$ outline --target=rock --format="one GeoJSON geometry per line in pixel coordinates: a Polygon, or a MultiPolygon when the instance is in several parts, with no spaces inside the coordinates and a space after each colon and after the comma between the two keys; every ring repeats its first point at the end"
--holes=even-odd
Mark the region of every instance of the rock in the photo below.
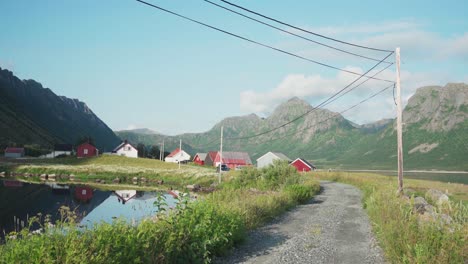
{"type": "Polygon", "coordinates": [[[51,179],[51,178],[55,179],[56,178],[56,174],[52,174],[48,175],[48,178],[51,179]]]}
{"type": "Polygon", "coordinates": [[[99,183],[104,184],[106,183],[105,180],[100,180],[102,181],[99,183]]]}
{"type": "Polygon", "coordinates": [[[142,177],[140,179],[141,182],[146,182],[146,178],[142,177]]]}
{"type": "Polygon", "coordinates": [[[40,180],[44,181],[47,180],[48,176],[47,174],[41,174],[40,176],[40,180]]]}
{"type": "Polygon", "coordinates": [[[119,178],[115,178],[112,182],[117,184],[120,183],[120,179],[119,178]]]}
{"type": "Polygon", "coordinates": [[[188,190],[196,192],[200,190],[201,186],[197,184],[193,185],[187,185],[186,187],[188,190]]]}
{"type": "Polygon", "coordinates": [[[426,200],[422,197],[418,197],[420,196],[414,198],[413,209],[415,211],[420,214],[424,214],[427,210],[426,207],[429,205],[426,200]]]}
{"type": "Polygon", "coordinates": [[[0,178],[5,178],[5,172],[0,172],[0,178]]]}
{"type": "Polygon", "coordinates": [[[132,180],[133,182],[138,181],[138,177],[133,177],[132,180]]]}
{"type": "Polygon", "coordinates": [[[159,180],[158,179],[157,184],[162,185],[164,184],[164,181],[163,180],[159,180]]]}
{"type": "Polygon", "coordinates": [[[101,183],[101,180],[100,179],[96,179],[95,182],[96,183],[101,183]]]}
{"type": "Polygon", "coordinates": [[[438,206],[439,206],[450,203],[449,198],[448,196],[441,191],[434,189],[430,189],[425,193],[426,198],[432,201],[438,206]]]}
{"type": "Polygon", "coordinates": [[[453,220],[449,215],[445,214],[440,214],[439,217],[439,221],[443,224],[449,225],[451,224],[453,220]]]}

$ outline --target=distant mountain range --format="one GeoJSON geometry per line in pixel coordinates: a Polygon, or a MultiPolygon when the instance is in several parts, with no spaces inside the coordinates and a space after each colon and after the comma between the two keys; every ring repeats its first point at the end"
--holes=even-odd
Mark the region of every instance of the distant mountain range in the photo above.
{"type": "MultiPolygon", "coordinates": [[[[139,142],[149,145],[159,145],[164,139],[167,151],[177,147],[181,138],[185,149],[192,153],[219,149],[220,128],[224,125],[224,151],[248,151],[254,160],[268,151],[282,152],[291,157],[302,157],[313,161],[320,167],[332,167],[374,169],[394,169],[396,165],[396,141],[395,120],[389,119],[363,125],[357,125],[338,114],[325,109],[317,109],[296,122],[270,133],[250,139],[228,139],[232,138],[247,137],[276,127],[312,109],[310,104],[294,97],[276,108],[268,118],[261,118],[254,114],[243,116],[226,118],[205,133],[192,133],[175,136],[167,136],[159,134],[143,133],[136,131],[118,131],[116,134],[133,142],[139,142]]],[[[438,86],[422,87],[411,97],[403,113],[405,169],[448,169],[468,170],[468,96],[468,85],[451,83],[443,87],[438,86]]]]}
{"type": "Polygon", "coordinates": [[[44,147],[51,146],[57,143],[64,143],[75,144],[81,137],[91,137],[95,142],[99,149],[110,151],[121,141],[114,133],[102,120],[98,118],[86,104],[76,99],[72,99],[62,96],[57,95],[49,89],[44,87],[39,83],[33,80],[21,80],[15,76],[8,70],[0,68],[0,145],[5,146],[15,144],[19,145],[28,144],[37,144],[44,147]]]}

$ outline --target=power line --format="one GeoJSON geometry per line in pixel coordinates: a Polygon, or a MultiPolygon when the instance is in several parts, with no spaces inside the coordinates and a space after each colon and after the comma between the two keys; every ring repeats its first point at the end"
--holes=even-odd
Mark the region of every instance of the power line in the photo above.
{"type": "MultiPolygon", "coordinates": [[[[392,85],[386,87],[374,94],[370,96],[356,104],[340,112],[336,113],[333,115],[325,119],[299,130],[296,130],[295,132],[284,135],[283,136],[271,139],[266,139],[265,141],[255,142],[253,143],[249,142],[249,144],[262,144],[268,142],[274,141],[287,137],[294,135],[298,133],[314,127],[338,116],[348,111],[349,111],[358,106],[382,93],[392,87],[394,86],[392,85]]],[[[232,140],[234,139],[229,139],[232,140]]]]}
{"type": "MultiPolygon", "coordinates": [[[[279,126],[254,135],[242,137],[230,138],[226,138],[229,139],[246,139],[256,137],[272,132],[276,130],[292,123],[307,115],[313,111],[324,105],[330,101],[345,90],[355,83],[360,79],[365,76],[368,78],[372,78],[366,76],[368,73],[380,64],[389,57],[389,56],[393,54],[391,53],[384,58],[365,73],[346,86],[323,102],[301,115],[279,126]]],[[[362,84],[362,83],[358,85],[358,86],[362,84]]],[[[355,86],[353,89],[356,88],[355,86]]]]}
{"type": "Polygon", "coordinates": [[[225,0],[219,0],[227,4],[243,10],[256,15],[264,18],[278,23],[304,32],[307,33],[320,37],[337,42],[361,48],[378,51],[387,52],[394,52],[390,50],[389,50],[374,48],[360,45],[347,42],[333,38],[313,32],[304,29],[287,23],[262,14],[251,10],[236,4],[230,2],[225,0]]]}
{"type": "MultiPolygon", "coordinates": [[[[322,43],[303,36],[297,34],[287,30],[282,29],[273,25],[254,18],[241,13],[226,7],[213,2],[209,0],[202,0],[210,4],[238,15],[259,23],[271,28],[275,29],[290,35],[295,36],[304,40],[332,49],[348,54],[374,61],[379,61],[379,59],[377,59],[351,52],[322,43]]],[[[387,61],[383,62],[386,63],[390,64],[393,62],[385,62],[387,61]]]]}
{"type": "MultiPolygon", "coordinates": [[[[165,12],[195,23],[212,29],[246,41],[260,46],[274,50],[278,52],[292,56],[306,61],[326,67],[340,71],[360,76],[364,76],[359,73],[340,68],[307,58],[300,55],[295,54],[291,52],[287,51],[259,42],[250,39],[224,30],[207,24],[199,21],[174,12],[155,5],[141,0],[135,0],[141,3],[160,10],[165,12]]],[[[377,78],[366,76],[366,77],[377,80],[387,82],[393,83],[393,81],[384,79],[377,78]]]]}

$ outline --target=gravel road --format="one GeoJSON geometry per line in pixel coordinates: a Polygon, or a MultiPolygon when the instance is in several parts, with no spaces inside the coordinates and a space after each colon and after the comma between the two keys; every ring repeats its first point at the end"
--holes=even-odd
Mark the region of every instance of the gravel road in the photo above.
{"type": "Polygon", "coordinates": [[[356,188],[346,184],[321,181],[322,192],[307,204],[299,206],[265,226],[250,233],[245,243],[235,249],[227,257],[215,259],[215,263],[384,263],[382,251],[373,237],[369,220],[361,204],[361,192],[356,188]]]}

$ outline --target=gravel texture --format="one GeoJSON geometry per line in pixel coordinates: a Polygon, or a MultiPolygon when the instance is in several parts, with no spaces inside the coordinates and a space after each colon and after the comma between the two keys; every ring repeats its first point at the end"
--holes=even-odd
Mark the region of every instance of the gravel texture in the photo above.
{"type": "Polygon", "coordinates": [[[215,259],[214,263],[384,263],[382,251],[373,237],[368,217],[361,204],[362,193],[356,188],[346,184],[321,181],[322,192],[307,204],[298,206],[272,222],[250,233],[245,243],[234,249],[228,256],[215,259]]]}

